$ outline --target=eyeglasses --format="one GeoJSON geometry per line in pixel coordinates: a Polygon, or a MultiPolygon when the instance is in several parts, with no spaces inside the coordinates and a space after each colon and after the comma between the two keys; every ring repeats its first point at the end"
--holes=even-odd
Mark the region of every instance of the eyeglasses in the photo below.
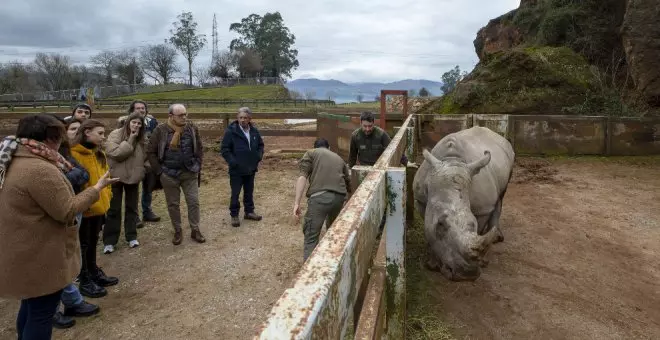
{"type": "Polygon", "coordinates": [[[187,113],[183,113],[181,114],[172,114],[172,116],[179,117],[187,117],[188,114],[187,113]]]}

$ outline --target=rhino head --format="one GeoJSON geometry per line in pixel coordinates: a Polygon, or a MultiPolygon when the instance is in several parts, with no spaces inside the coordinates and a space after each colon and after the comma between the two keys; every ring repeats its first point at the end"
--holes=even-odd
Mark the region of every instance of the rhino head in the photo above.
{"type": "Polygon", "coordinates": [[[426,205],[424,209],[425,237],[430,250],[430,259],[428,265],[433,269],[439,269],[442,274],[450,280],[459,281],[472,281],[477,279],[481,274],[480,264],[487,246],[491,243],[494,236],[490,231],[484,235],[478,235],[478,221],[471,211],[470,200],[470,193],[472,178],[485,166],[490,162],[491,156],[489,151],[485,151],[483,157],[476,161],[468,163],[457,157],[449,157],[439,160],[425,149],[423,154],[428,164],[428,171],[422,185],[426,193],[426,205]]]}

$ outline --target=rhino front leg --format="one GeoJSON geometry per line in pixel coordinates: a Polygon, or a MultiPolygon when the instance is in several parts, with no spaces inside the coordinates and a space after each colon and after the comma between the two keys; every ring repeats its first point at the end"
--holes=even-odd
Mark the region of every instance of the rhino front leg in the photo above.
{"type": "Polygon", "coordinates": [[[504,242],[504,237],[500,227],[499,224],[499,220],[501,215],[502,205],[502,199],[500,198],[497,202],[495,208],[491,214],[489,220],[488,219],[489,229],[496,228],[497,236],[495,239],[494,243],[504,242]]]}

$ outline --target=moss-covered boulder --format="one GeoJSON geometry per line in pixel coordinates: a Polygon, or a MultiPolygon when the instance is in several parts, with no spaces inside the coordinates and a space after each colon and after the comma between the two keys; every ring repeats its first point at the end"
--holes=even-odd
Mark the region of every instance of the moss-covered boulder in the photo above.
{"type": "Polygon", "coordinates": [[[466,113],[505,114],[606,114],[612,105],[621,106],[617,98],[613,99],[603,86],[597,69],[589,64],[583,57],[567,47],[518,47],[492,54],[480,62],[468,76],[458,83],[454,91],[423,107],[418,113],[432,113],[461,114],[466,113]]]}

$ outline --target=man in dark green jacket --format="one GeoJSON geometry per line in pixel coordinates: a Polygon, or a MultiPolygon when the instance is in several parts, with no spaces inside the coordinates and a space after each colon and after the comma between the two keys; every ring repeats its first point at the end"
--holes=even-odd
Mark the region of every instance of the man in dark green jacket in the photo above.
{"type": "MultiPolygon", "coordinates": [[[[386,131],[382,129],[374,124],[375,119],[372,112],[363,112],[360,117],[361,123],[361,127],[357,129],[353,132],[351,137],[349,158],[348,165],[351,169],[358,160],[360,165],[373,166],[389,144],[391,140],[386,131]]],[[[407,157],[403,154],[401,160],[401,164],[405,166],[415,166],[415,163],[409,163],[407,157]]]]}
{"type": "Polygon", "coordinates": [[[325,221],[326,229],[331,226],[341,210],[351,189],[349,170],[344,160],[338,155],[330,150],[328,141],[320,137],[314,144],[314,149],[309,150],[304,154],[299,163],[299,175],[295,187],[295,197],[293,213],[297,219],[301,216],[300,202],[302,197],[306,182],[309,181],[309,187],[306,194],[308,198],[308,205],[303,224],[304,244],[304,261],[308,258],[319,242],[319,236],[325,221]]]}

